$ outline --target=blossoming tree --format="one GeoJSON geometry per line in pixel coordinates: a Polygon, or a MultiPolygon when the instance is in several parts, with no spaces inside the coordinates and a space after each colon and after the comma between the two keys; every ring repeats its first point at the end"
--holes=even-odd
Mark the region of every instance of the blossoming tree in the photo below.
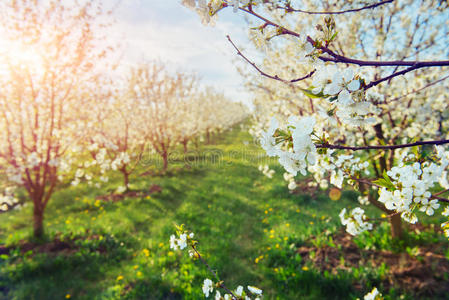
{"type": "Polygon", "coordinates": [[[163,169],[166,170],[168,165],[170,151],[182,141],[183,121],[189,120],[186,116],[187,112],[185,108],[188,104],[196,87],[196,80],[194,76],[179,72],[173,75],[161,64],[143,64],[132,69],[131,81],[134,86],[131,97],[133,97],[141,102],[146,115],[145,134],[150,143],[150,147],[156,151],[161,157],[163,161],[163,169]]]}
{"type": "Polygon", "coordinates": [[[44,233],[43,221],[45,209],[58,184],[68,173],[77,149],[78,142],[84,138],[86,133],[85,126],[88,122],[85,117],[85,113],[93,108],[94,87],[98,80],[98,72],[96,68],[106,52],[95,44],[96,38],[97,16],[104,14],[96,2],[89,2],[80,6],[73,2],[19,0],[21,1],[5,1],[0,4],[1,9],[0,28],[3,46],[0,55],[0,114],[0,159],[9,182],[25,189],[33,203],[34,236],[39,237],[44,233]]]}
{"type": "Polygon", "coordinates": [[[148,145],[147,136],[145,129],[147,125],[146,107],[140,98],[135,98],[135,86],[131,77],[129,78],[117,78],[113,81],[115,86],[103,100],[101,103],[102,109],[93,114],[96,121],[89,143],[86,147],[90,152],[94,159],[92,163],[100,173],[99,181],[108,182],[107,171],[119,171],[123,177],[123,184],[119,189],[124,191],[128,189],[130,181],[129,177],[136,170],[143,158],[148,145]]]}
{"type": "MultiPolygon", "coordinates": [[[[442,196],[448,191],[447,172],[449,154],[445,145],[449,143],[447,132],[449,124],[447,94],[447,68],[448,18],[447,4],[440,1],[298,1],[246,1],[182,1],[185,5],[195,10],[205,24],[212,24],[221,10],[229,8],[252,17],[250,37],[263,56],[262,62],[257,64],[249,57],[228,37],[237,54],[249,65],[248,85],[257,95],[255,115],[257,122],[252,132],[259,136],[263,147],[269,156],[277,157],[287,172],[293,175],[311,173],[323,188],[329,183],[339,188],[348,185],[360,191],[367,201],[385,212],[390,221],[393,237],[402,236],[402,221],[416,223],[420,212],[431,216],[444,203],[443,215],[448,216],[447,199],[442,196]],[[279,124],[278,119],[289,120],[279,124]]],[[[355,208],[349,212],[343,208],[340,217],[348,232],[355,235],[373,227],[362,208],[355,208]]]]}

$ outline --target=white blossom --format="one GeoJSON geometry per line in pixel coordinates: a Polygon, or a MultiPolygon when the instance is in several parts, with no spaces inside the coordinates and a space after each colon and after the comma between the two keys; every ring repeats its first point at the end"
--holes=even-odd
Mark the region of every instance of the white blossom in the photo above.
{"type": "Polygon", "coordinates": [[[208,295],[213,292],[213,283],[211,279],[206,278],[203,283],[202,290],[206,298],[210,296],[208,295]]]}

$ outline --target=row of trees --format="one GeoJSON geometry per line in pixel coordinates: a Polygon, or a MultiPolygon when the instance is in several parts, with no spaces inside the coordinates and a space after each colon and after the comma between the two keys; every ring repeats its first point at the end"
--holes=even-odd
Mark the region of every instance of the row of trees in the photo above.
{"type": "Polygon", "coordinates": [[[212,89],[203,89],[196,77],[180,72],[170,72],[160,63],[142,64],[118,75],[114,72],[116,65],[110,63],[114,48],[109,47],[102,29],[108,26],[109,13],[103,9],[100,2],[87,1],[82,4],[77,1],[43,1],[21,0],[1,2],[0,32],[4,50],[0,54],[0,167],[9,185],[24,188],[33,203],[34,235],[38,237],[44,234],[43,221],[44,211],[52,195],[61,183],[99,180],[107,181],[107,170],[118,170],[124,175],[124,186],[128,188],[129,176],[136,168],[146,152],[153,150],[160,154],[167,169],[169,151],[181,145],[186,149],[190,141],[198,136],[225,129],[244,119],[246,110],[239,104],[230,101],[212,89]]]}
{"type": "MultiPolygon", "coordinates": [[[[123,175],[123,188],[128,189],[129,177],[136,169],[140,162],[150,154],[155,153],[161,158],[163,171],[167,170],[170,154],[176,149],[182,147],[184,154],[188,152],[188,147],[193,143],[198,144],[199,140],[209,139],[210,135],[230,128],[236,124],[242,122],[247,116],[247,109],[243,104],[230,101],[222,94],[209,87],[202,90],[196,77],[179,71],[173,75],[162,65],[151,63],[131,68],[129,73],[110,97],[106,97],[101,110],[95,113],[95,124],[86,146],[94,160],[87,163],[87,170],[83,171],[86,163],[79,165],[79,171],[74,183],[78,183],[83,177],[89,181],[94,177],[102,181],[107,181],[106,172],[111,169],[120,171],[123,175]],[[91,174],[98,172],[102,173],[99,177],[91,174]]],[[[120,81],[116,79],[115,86],[120,81]]]]}

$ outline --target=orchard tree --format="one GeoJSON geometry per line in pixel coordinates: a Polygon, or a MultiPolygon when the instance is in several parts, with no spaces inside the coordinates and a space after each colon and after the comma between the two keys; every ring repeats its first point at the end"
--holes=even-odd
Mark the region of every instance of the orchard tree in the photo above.
{"type": "Polygon", "coordinates": [[[89,122],[86,118],[86,113],[94,108],[94,91],[99,88],[99,65],[106,53],[97,43],[101,26],[107,24],[97,22],[98,17],[107,15],[97,2],[86,2],[82,5],[75,1],[64,1],[50,0],[44,1],[19,0],[15,1],[3,1],[0,5],[0,29],[2,48],[0,55],[0,114],[0,156],[2,169],[6,174],[9,182],[26,190],[30,199],[33,203],[33,227],[35,237],[42,237],[44,233],[44,211],[59,182],[67,175],[78,151],[79,142],[86,137],[86,126],[89,122]]]}
{"type": "Polygon", "coordinates": [[[246,119],[248,115],[248,110],[245,105],[239,102],[233,102],[226,97],[222,92],[219,92],[209,86],[197,95],[199,102],[197,105],[198,109],[195,117],[197,121],[197,131],[200,136],[206,136],[206,142],[211,143],[211,136],[215,133],[222,132],[229,129],[236,124],[240,123],[246,119]]]}
{"type": "Polygon", "coordinates": [[[148,143],[145,129],[147,125],[146,110],[147,109],[142,100],[135,97],[135,86],[132,78],[115,78],[113,87],[101,103],[102,109],[94,112],[96,121],[91,133],[89,143],[86,147],[94,158],[89,167],[93,166],[93,169],[100,172],[100,181],[104,182],[108,182],[107,172],[111,170],[120,172],[123,177],[123,185],[118,189],[124,191],[128,190],[130,181],[129,177],[138,167],[144,155],[148,143]]]}
{"type": "Polygon", "coordinates": [[[172,149],[179,144],[182,138],[182,124],[186,102],[190,100],[194,90],[196,82],[195,77],[181,72],[177,72],[172,74],[160,63],[147,63],[138,66],[133,69],[131,73],[131,80],[133,88],[131,97],[137,99],[142,102],[145,110],[146,117],[145,134],[151,148],[159,154],[163,161],[163,170],[165,171],[168,166],[169,155],[172,149]]]}
{"type": "MultiPolygon", "coordinates": [[[[412,224],[418,221],[419,213],[432,215],[439,209],[444,216],[449,216],[448,199],[443,196],[449,192],[448,175],[449,154],[447,150],[449,119],[447,58],[449,41],[449,10],[445,1],[390,0],[386,1],[305,1],[261,0],[205,1],[183,0],[183,4],[195,10],[205,24],[213,24],[220,10],[230,8],[251,17],[249,36],[264,58],[258,65],[242,51],[229,36],[228,40],[236,52],[248,64],[247,85],[255,92],[255,125],[252,132],[261,138],[262,146],[269,156],[277,157],[287,172],[293,175],[311,173],[323,188],[329,183],[339,188],[348,185],[361,192],[363,199],[385,212],[390,222],[393,237],[402,237],[402,220],[412,224]],[[288,121],[279,123],[278,119],[288,121]]],[[[340,217],[348,232],[355,235],[373,227],[361,207],[348,211],[343,208],[340,217]]],[[[442,224],[449,237],[448,221],[442,224]]]]}

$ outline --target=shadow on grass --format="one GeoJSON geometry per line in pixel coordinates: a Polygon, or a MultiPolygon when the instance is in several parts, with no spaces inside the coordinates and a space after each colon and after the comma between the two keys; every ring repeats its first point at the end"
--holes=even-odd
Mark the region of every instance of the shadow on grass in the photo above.
{"type": "Polygon", "coordinates": [[[104,265],[112,263],[118,265],[123,260],[127,258],[127,253],[117,240],[109,235],[101,239],[91,237],[65,242],[66,246],[59,249],[54,249],[45,244],[35,245],[34,249],[24,252],[21,248],[11,249],[10,254],[2,258],[0,275],[0,299],[10,299],[9,290],[14,286],[14,299],[64,299],[67,294],[81,299],[88,294],[96,294],[101,292],[102,288],[100,283],[106,271],[104,265]]]}

